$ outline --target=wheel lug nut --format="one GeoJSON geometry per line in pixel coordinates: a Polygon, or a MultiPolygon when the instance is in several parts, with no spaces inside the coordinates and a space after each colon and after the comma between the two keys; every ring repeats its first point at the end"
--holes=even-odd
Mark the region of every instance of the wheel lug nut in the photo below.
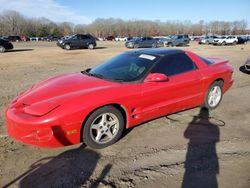
{"type": "Polygon", "coordinates": [[[104,127],[100,126],[100,130],[101,129],[104,127]]]}
{"type": "Polygon", "coordinates": [[[102,133],[104,133],[103,129],[101,132],[102,133]]]}

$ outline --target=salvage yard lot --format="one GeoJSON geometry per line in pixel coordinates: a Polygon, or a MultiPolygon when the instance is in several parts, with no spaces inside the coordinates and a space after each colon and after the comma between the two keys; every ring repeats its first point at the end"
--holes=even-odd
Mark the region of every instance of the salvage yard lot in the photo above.
{"type": "Polygon", "coordinates": [[[204,187],[202,183],[209,184],[218,182],[219,187],[250,187],[250,74],[244,73],[239,70],[250,55],[250,43],[245,45],[223,46],[199,45],[192,41],[189,46],[180,48],[192,51],[200,55],[224,58],[228,59],[234,68],[234,86],[225,94],[220,106],[209,114],[209,118],[198,118],[200,107],[157,119],[136,127],[130,131],[116,144],[101,150],[93,150],[83,145],[78,145],[56,149],[43,149],[19,143],[8,137],[4,127],[4,110],[11,100],[19,93],[39,81],[58,74],[77,72],[101,63],[105,60],[119,53],[130,50],[125,47],[123,42],[98,41],[96,50],[83,49],[67,51],[58,48],[54,42],[36,42],[14,43],[14,50],[0,55],[0,171],[0,187],[6,185],[16,187],[59,187],[63,185],[66,187],[97,186],[99,181],[100,187],[104,186],[109,187],[181,187],[183,181],[194,181],[197,187],[204,187]],[[203,129],[208,126],[216,127],[211,131],[205,131],[210,129],[203,129]],[[192,141],[195,140],[195,146],[190,146],[192,141]],[[196,123],[197,118],[202,126],[196,123]],[[191,131],[190,135],[183,134],[191,131]]]}

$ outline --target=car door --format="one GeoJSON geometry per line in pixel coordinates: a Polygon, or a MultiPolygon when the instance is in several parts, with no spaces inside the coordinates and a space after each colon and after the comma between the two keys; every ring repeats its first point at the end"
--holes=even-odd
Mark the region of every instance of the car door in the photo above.
{"type": "Polygon", "coordinates": [[[80,35],[76,35],[72,37],[71,42],[71,46],[73,47],[77,47],[77,48],[81,46],[81,39],[80,35]]]}
{"type": "Polygon", "coordinates": [[[146,46],[144,47],[152,47],[153,42],[154,42],[153,38],[149,37],[147,37],[146,42],[146,46]]]}
{"type": "Polygon", "coordinates": [[[81,46],[82,48],[86,48],[90,39],[88,35],[81,35],[81,46]]]}
{"type": "Polygon", "coordinates": [[[140,47],[144,47],[142,48],[146,47],[147,43],[147,38],[145,37],[143,37],[141,38],[140,47]]]}
{"type": "Polygon", "coordinates": [[[169,80],[165,82],[153,82],[143,83],[142,88],[142,95],[144,103],[142,107],[143,115],[144,120],[146,121],[152,118],[161,116],[167,114],[194,107],[200,104],[202,95],[202,84],[201,75],[198,68],[192,60],[184,53],[179,53],[177,54],[171,55],[163,57],[159,63],[154,67],[151,73],[159,73],[164,74],[168,76],[169,80]]]}

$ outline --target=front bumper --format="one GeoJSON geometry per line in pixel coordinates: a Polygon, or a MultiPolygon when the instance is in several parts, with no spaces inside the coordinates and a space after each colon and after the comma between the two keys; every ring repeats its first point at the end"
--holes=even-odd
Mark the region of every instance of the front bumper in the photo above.
{"type": "Polygon", "coordinates": [[[56,42],[58,43],[56,43],[58,47],[64,48],[64,43],[56,42]]]}
{"type": "Polygon", "coordinates": [[[57,119],[52,117],[38,117],[25,114],[14,108],[9,107],[5,112],[6,126],[8,134],[13,138],[21,142],[41,147],[53,148],[58,147],[66,146],[74,144],[80,143],[80,137],[81,125],[82,124],[78,123],[67,125],[64,124],[57,119]]]}

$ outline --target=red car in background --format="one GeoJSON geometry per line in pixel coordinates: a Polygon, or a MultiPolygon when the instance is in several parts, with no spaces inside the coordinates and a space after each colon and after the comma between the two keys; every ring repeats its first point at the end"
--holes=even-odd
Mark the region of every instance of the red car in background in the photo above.
{"type": "Polygon", "coordinates": [[[25,41],[24,42],[31,40],[26,36],[21,36],[21,41],[25,41]]]}
{"type": "Polygon", "coordinates": [[[6,110],[6,122],[9,135],[18,140],[30,144],[45,147],[56,147],[69,145],[84,142],[89,146],[95,148],[101,148],[106,147],[114,143],[121,137],[123,130],[161,116],[169,114],[199,106],[204,106],[209,109],[213,109],[218,106],[224,93],[229,89],[233,82],[232,76],[233,70],[227,60],[223,60],[216,58],[205,58],[188,51],[184,51],[177,49],[161,49],[149,49],[126,52],[117,56],[94,68],[80,72],[56,76],[36,84],[13,100],[6,110]]]}

